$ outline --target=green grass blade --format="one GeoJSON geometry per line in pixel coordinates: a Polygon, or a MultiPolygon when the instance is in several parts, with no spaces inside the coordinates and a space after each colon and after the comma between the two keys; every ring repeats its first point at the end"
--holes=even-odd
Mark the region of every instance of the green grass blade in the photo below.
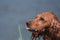
{"type": "Polygon", "coordinates": [[[22,35],[20,25],[18,25],[19,37],[19,39],[17,40],[22,40],[22,35]]]}

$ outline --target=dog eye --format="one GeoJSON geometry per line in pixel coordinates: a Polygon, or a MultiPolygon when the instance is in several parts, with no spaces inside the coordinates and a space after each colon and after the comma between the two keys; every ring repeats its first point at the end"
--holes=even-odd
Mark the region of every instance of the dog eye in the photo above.
{"type": "Polygon", "coordinates": [[[38,19],[41,21],[44,21],[44,19],[42,18],[38,19]]]}

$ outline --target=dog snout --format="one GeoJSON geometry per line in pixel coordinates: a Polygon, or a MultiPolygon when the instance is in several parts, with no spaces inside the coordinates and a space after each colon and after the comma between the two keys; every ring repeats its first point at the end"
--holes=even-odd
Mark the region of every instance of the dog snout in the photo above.
{"type": "Polygon", "coordinates": [[[27,27],[31,26],[30,25],[30,23],[28,22],[26,22],[27,27]]]}

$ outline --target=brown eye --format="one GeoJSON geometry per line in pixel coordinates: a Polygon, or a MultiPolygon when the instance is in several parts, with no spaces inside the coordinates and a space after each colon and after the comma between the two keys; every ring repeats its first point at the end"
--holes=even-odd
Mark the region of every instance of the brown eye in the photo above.
{"type": "Polygon", "coordinates": [[[38,20],[43,21],[44,21],[44,18],[41,18],[38,20]]]}

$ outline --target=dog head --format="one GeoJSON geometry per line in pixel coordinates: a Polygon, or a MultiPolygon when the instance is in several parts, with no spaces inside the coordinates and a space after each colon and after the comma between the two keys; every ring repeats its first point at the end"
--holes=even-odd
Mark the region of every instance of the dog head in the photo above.
{"type": "Polygon", "coordinates": [[[55,20],[58,20],[56,16],[55,14],[54,16],[54,13],[49,11],[47,12],[43,12],[39,14],[33,19],[30,21],[26,22],[27,28],[28,30],[33,31],[31,30],[36,31],[44,31],[46,27],[47,28],[48,28],[53,24],[51,23],[55,20]]]}

